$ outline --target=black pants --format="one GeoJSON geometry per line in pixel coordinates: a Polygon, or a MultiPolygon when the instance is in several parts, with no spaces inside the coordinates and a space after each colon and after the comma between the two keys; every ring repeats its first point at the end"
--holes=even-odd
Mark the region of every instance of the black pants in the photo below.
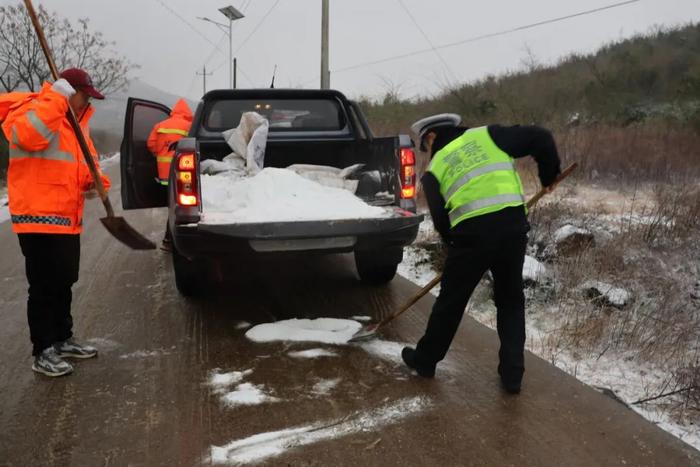
{"type": "Polygon", "coordinates": [[[80,235],[44,234],[18,234],[20,246],[25,259],[26,274],[29,285],[28,305],[27,307],[31,341],[33,345],[33,355],[38,355],[43,350],[55,343],[72,337],[72,327],[73,323],[71,314],[72,286],[78,279],[80,254],[80,235]]]}
{"type": "Polygon", "coordinates": [[[524,361],[523,357],[525,338],[524,303],[522,272],[527,241],[526,232],[486,236],[482,235],[471,237],[459,246],[450,246],[441,283],[441,291],[434,305],[425,334],[418,343],[416,350],[416,359],[419,364],[427,366],[434,365],[445,357],[456,332],[471,294],[485,272],[490,269],[494,280],[494,297],[497,310],[497,329],[500,340],[499,369],[509,381],[519,382],[524,371],[524,361]]]}

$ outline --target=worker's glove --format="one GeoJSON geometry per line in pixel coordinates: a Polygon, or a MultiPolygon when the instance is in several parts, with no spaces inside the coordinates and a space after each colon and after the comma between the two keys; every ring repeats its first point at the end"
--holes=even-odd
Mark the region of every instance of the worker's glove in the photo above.
{"type": "Polygon", "coordinates": [[[54,82],[52,86],[52,90],[58,93],[67,98],[69,98],[74,95],[76,91],[70,84],[67,80],[61,78],[54,82]]]}
{"type": "Polygon", "coordinates": [[[86,200],[91,200],[97,198],[99,195],[97,191],[98,190],[92,189],[91,190],[83,192],[83,195],[86,200]]]}

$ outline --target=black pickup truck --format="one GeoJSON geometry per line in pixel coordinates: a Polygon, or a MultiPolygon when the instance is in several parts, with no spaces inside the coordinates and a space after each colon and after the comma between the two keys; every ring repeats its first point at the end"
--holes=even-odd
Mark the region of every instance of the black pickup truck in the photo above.
{"type": "Polygon", "coordinates": [[[206,93],[198,105],[189,135],[178,142],[171,168],[169,185],[166,189],[156,183],[156,158],[146,149],[146,140],[154,124],[168,117],[170,109],[158,103],[132,98],[128,101],[121,152],[122,200],[124,209],[169,207],[168,221],[174,244],[172,256],[177,288],[184,296],[198,295],[208,264],[213,261],[254,261],[262,255],[296,253],[353,253],[360,280],[378,285],[392,279],[403,256],[403,247],[414,241],[423,215],[416,214],[415,189],[415,156],[408,135],[378,138],[374,137],[358,105],[335,90],[301,90],[261,89],[256,90],[217,90],[206,93]],[[221,160],[231,152],[221,132],[238,126],[242,113],[251,111],[258,112],[269,120],[269,132],[263,166],[282,168],[295,164],[306,164],[345,168],[355,164],[365,164],[355,175],[358,182],[355,194],[369,204],[386,208],[389,215],[380,218],[282,222],[211,224],[204,223],[201,183],[200,162],[209,159],[221,160]]]}

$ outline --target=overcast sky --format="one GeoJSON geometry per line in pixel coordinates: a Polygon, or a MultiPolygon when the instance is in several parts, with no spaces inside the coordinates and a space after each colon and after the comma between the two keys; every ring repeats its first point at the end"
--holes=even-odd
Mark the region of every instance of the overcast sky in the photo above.
{"type": "MultiPolygon", "coordinates": [[[[671,26],[700,21],[700,0],[644,0],[628,5],[504,35],[439,49],[439,55],[432,51],[374,65],[345,70],[355,65],[441,46],[617,3],[624,0],[488,0],[330,0],[330,52],[331,86],[353,97],[364,95],[377,97],[393,86],[404,97],[434,94],[449,83],[469,81],[521,67],[528,56],[546,64],[571,53],[593,51],[605,43],[647,31],[656,26],[671,26]]],[[[228,87],[228,37],[213,24],[196,19],[200,15],[221,22],[228,21],[217,9],[230,4],[242,11],[246,17],[233,23],[233,48],[239,64],[238,87],[268,87],[277,64],[276,87],[319,87],[321,0],[35,0],[35,5],[41,4],[69,19],[88,17],[93,29],[101,30],[106,38],[116,42],[115,49],[140,66],[133,76],[165,91],[198,101],[202,91],[202,77],[195,74],[207,65],[207,89],[228,87]]],[[[4,6],[18,1],[0,0],[4,6]]]]}

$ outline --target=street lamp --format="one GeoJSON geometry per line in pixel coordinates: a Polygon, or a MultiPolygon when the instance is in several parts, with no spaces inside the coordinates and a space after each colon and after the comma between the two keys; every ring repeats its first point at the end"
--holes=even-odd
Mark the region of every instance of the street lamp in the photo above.
{"type": "Polygon", "coordinates": [[[229,66],[230,88],[234,88],[233,67],[232,35],[232,22],[244,17],[244,15],[234,7],[230,5],[219,9],[220,12],[229,19],[228,26],[205,17],[199,17],[197,18],[214,24],[225,32],[229,38],[229,66]]]}

